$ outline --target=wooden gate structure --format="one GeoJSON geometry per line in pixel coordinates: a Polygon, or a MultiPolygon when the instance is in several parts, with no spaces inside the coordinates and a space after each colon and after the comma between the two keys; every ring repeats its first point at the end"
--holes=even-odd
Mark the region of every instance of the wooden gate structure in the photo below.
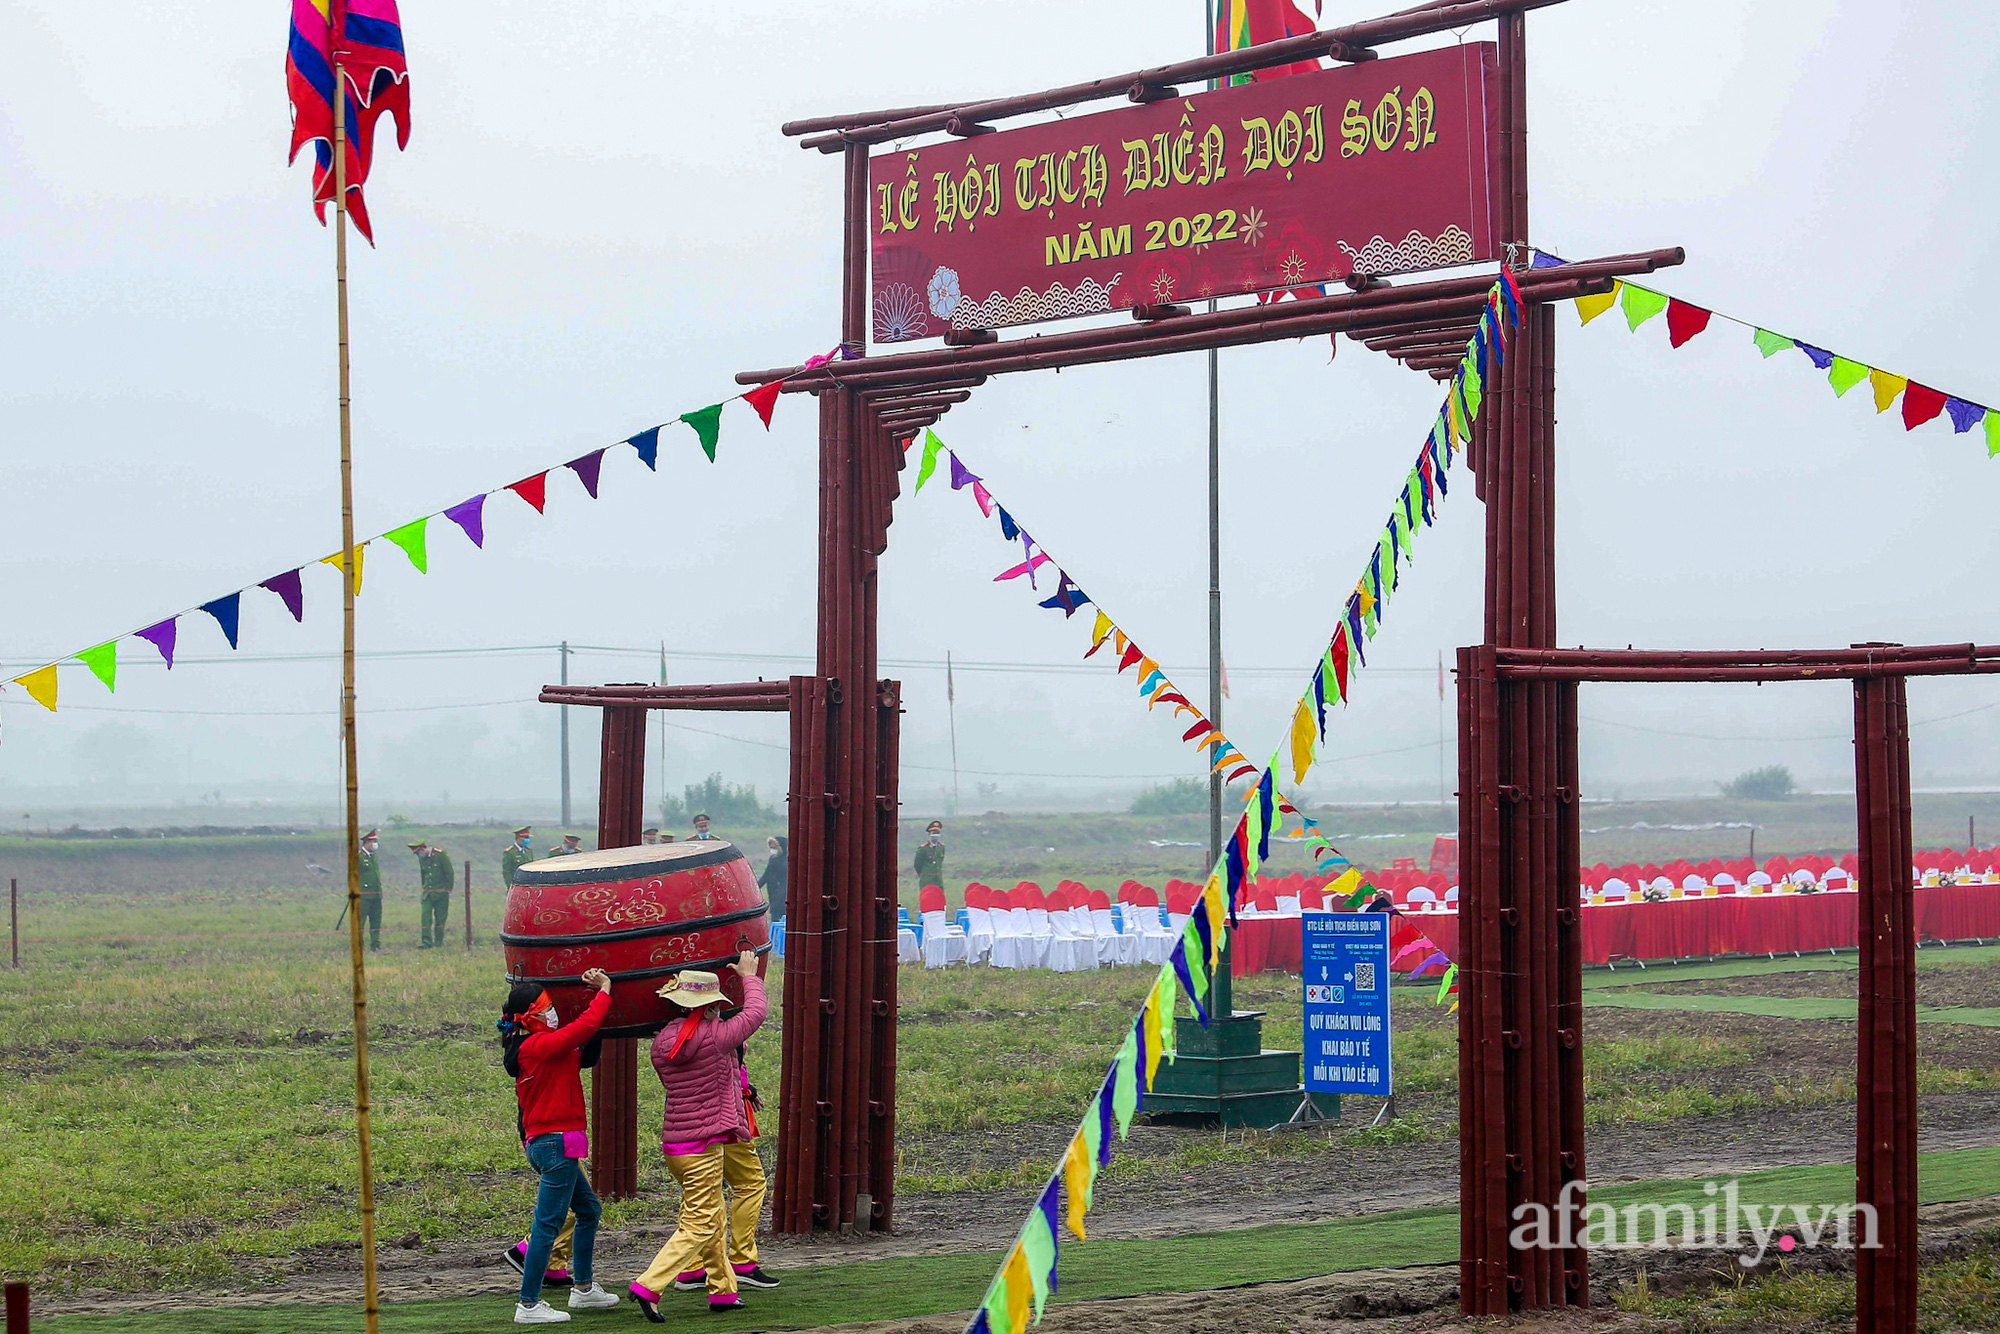
{"type": "MultiPolygon", "coordinates": [[[[1013,118],[1119,98],[1142,105],[1178,95],[1182,87],[1302,61],[1371,62],[1381,46],[1497,20],[1498,77],[1490,171],[1499,191],[1499,236],[1525,299],[1521,327],[1503,365],[1489,380],[1467,457],[1485,510],[1485,644],[1461,654],[1461,715],[1462,743],[1461,846],[1488,856],[1463,879],[1462,915],[1476,930],[1460,1030],[1464,1309],[1474,1314],[1588,1303],[1587,1263],[1581,1250],[1533,1259],[1508,1251],[1508,1217],[1520,1203],[1557,1207],[1562,1182],[1583,1175],[1573,687],[1548,678],[1569,661],[1555,652],[1554,303],[1610,291],[1615,279],[1683,262],[1677,247],[1529,269],[1525,13],[1561,0],[1447,0],[1248,48],[1020,96],[819,117],[783,126],[803,147],[842,159],[844,215],[840,312],[844,361],[743,372],[737,381],[819,398],[820,478],[817,673],[785,684],[548,688],[543,700],[605,706],[605,834],[636,835],[641,708],[786,708],[792,712],[791,869],[775,1229],[887,1228],[893,1216],[896,804],[896,686],[877,675],[877,574],[909,441],[991,377],[1341,333],[1441,382],[1453,375],[1493,281],[1491,273],[1423,280],[1355,276],[1333,294],[1202,313],[1173,303],[1134,306],[1130,322],[1004,340],[988,328],[948,332],[944,347],[869,355],[870,146],[940,134],[970,140],[1013,118]]],[[[1913,942],[1885,872],[1873,878],[1887,917],[1864,941],[1863,1069],[1863,1199],[1881,1199],[1884,1220],[1914,1219],[1913,1106],[1895,1084],[1914,1058],[1906,967],[1913,942]]],[[[1853,674],[1868,770],[1863,870],[1909,862],[1901,674],[1887,669],[1853,674]]],[[[1887,1257],[1864,1258],[1863,1330],[1907,1329],[1899,1312],[1914,1309],[1914,1251],[1892,1230],[1887,1257]]],[[[625,1154],[628,1141],[602,1132],[634,1117],[631,1073],[620,1064],[598,1078],[599,1150],[625,1154]]],[[[630,1167],[600,1168],[600,1183],[633,1181],[630,1167]]]]}

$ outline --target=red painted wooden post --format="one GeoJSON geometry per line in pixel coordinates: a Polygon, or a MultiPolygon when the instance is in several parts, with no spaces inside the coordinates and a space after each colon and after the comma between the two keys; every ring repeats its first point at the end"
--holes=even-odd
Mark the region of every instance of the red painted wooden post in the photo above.
{"type": "Polygon", "coordinates": [[[10,1281],[4,1284],[6,1323],[6,1334],[29,1334],[29,1286],[26,1282],[10,1281]]]}
{"type": "MultiPolygon", "coordinates": [[[[591,1169],[593,1187],[606,1199],[626,1199],[638,1195],[638,1039],[605,1038],[592,1080],[591,1097],[592,1150],[591,1169]]],[[[600,848],[635,846],[639,841],[644,812],[645,709],[633,706],[603,707],[598,844],[600,848]]]]}

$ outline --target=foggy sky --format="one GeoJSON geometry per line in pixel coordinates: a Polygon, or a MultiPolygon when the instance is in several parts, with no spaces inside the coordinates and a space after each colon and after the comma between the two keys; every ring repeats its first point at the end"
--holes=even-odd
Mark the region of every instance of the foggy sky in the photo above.
{"type": "MultiPolygon", "coordinates": [[[[733,371],[795,361],[837,339],[838,165],[777,135],[787,117],[1039,88],[1197,54],[1200,5],[1183,0],[731,4],[725,6],[404,2],[415,124],[408,153],[382,136],[368,193],[381,248],[355,247],[352,279],[358,531],[365,536],[733,393],[733,371]]],[[[285,169],[284,4],[231,0],[144,16],[102,0],[19,0],[0,11],[0,431],[6,447],[0,657],[9,675],[325,554],[338,545],[331,236],[312,221],[305,163],[285,169]]],[[[1690,261],[1656,278],[1666,290],[1981,402],[2000,403],[1990,324],[2000,14],[1990,5],[1579,0],[1529,17],[1532,218],[1538,245],[1574,258],[1680,243],[1690,261]]],[[[1990,640],[2000,481],[1976,438],[1875,417],[1864,386],[1839,401],[1798,354],[1763,361],[1733,325],[1670,352],[1661,321],[1628,335],[1615,311],[1584,330],[1559,315],[1559,636],[1565,644],[1724,647],[1990,640]]],[[[385,544],[371,549],[359,619],[365,652],[578,643],[668,650],[676,682],[788,675],[814,644],[815,413],[788,397],[769,435],[737,404],[712,467],[683,430],[666,433],[657,477],[614,450],[597,501],[554,476],[545,518],[504,496],[489,502],[485,552],[436,527],[427,578],[385,544]]],[[[1258,757],[1275,741],[1437,406],[1438,387],[1345,341],[1331,365],[1325,339],[1222,354],[1227,730],[1258,757]]],[[[991,381],[939,428],[1007,505],[1186,688],[1205,692],[1204,394],[1198,356],[991,381]]],[[[72,664],[55,718],[12,689],[0,696],[0,797],[27,802],[334,794],[339,591],[332,570],[312,570],[302,627],[268,594],[245,595],[242,660],[160,668],[149,647],[128,645],[115,699],[72,664]]],[[[550,652],[363,661],[363,804],[482,801],[546,810],[555,794],[555,710],[528,702],[557,666],[550,652]]],[[[1590,688],[1583,697],[1585,786],[1594,794],[1703,790],[1743,768],[1782,761],[1819,788],[1851,784],[1849,694],[1836,686],[1590,688]]],[[[960,671],[956,728],[965,805],[1061,800],[1202,769],[1165,716],[1149,716],[1110,672],[960,671]]],[[[1333,748],[1309,795],[1436,800],[1439,654],[1479,638],[1481,512],[1462,469],[1369,656],[1333,748]]],[[[1076,664],[1088,634],[991,575],[1014,559],[964,493],[900,499],[880,584],[885,661],[1076,664]]],[[[1918,784],[2000,781],[2000,684],[1946,680],[1911,688],[1918,784]]],[[[670,734],[667,776],[676,786],[713,770],[783,792],[782,720],[683,714],[670,734]]],[[[939,805],[951,762],[941,670],[905,665],[904,794],[911,814],[939,805]]],[[[572,680],[651,680],[652,658],[579,653],[572,680]]],[[[578,802],[594,787],[594,718],[574,714],[578,802]]],[[[187,659],[229,656],[212,623],[183,621],[187,659]]],[[[1328,0],[1329,26],[1378,9],[1328,0]]]]}

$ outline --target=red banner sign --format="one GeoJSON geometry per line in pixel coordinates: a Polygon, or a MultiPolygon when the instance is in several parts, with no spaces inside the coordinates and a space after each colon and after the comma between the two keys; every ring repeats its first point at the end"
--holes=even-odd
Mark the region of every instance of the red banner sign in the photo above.
{"type": "Polygon", "coordinates": [[[1257,291],[1309,288],[1356,273],[1385,274],[1471,263],[1496,257],[1499,226],[1489,164],[1497,112],[1495,47],[1467,44],[1403,57],[1345,66],[872,157],[870,165],[874,340],[890,342],[1257,291]]]}

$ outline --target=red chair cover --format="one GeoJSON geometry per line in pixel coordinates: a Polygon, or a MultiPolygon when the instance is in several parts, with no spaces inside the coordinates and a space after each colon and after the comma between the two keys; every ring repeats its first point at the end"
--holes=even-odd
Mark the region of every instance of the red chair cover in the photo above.
{"type": "Polygon", "coordinates": [[[944,892],[939,886],[925,886],[920,889],[919,904],[920,912],[944,912],[947,906],[944,892]]]}

